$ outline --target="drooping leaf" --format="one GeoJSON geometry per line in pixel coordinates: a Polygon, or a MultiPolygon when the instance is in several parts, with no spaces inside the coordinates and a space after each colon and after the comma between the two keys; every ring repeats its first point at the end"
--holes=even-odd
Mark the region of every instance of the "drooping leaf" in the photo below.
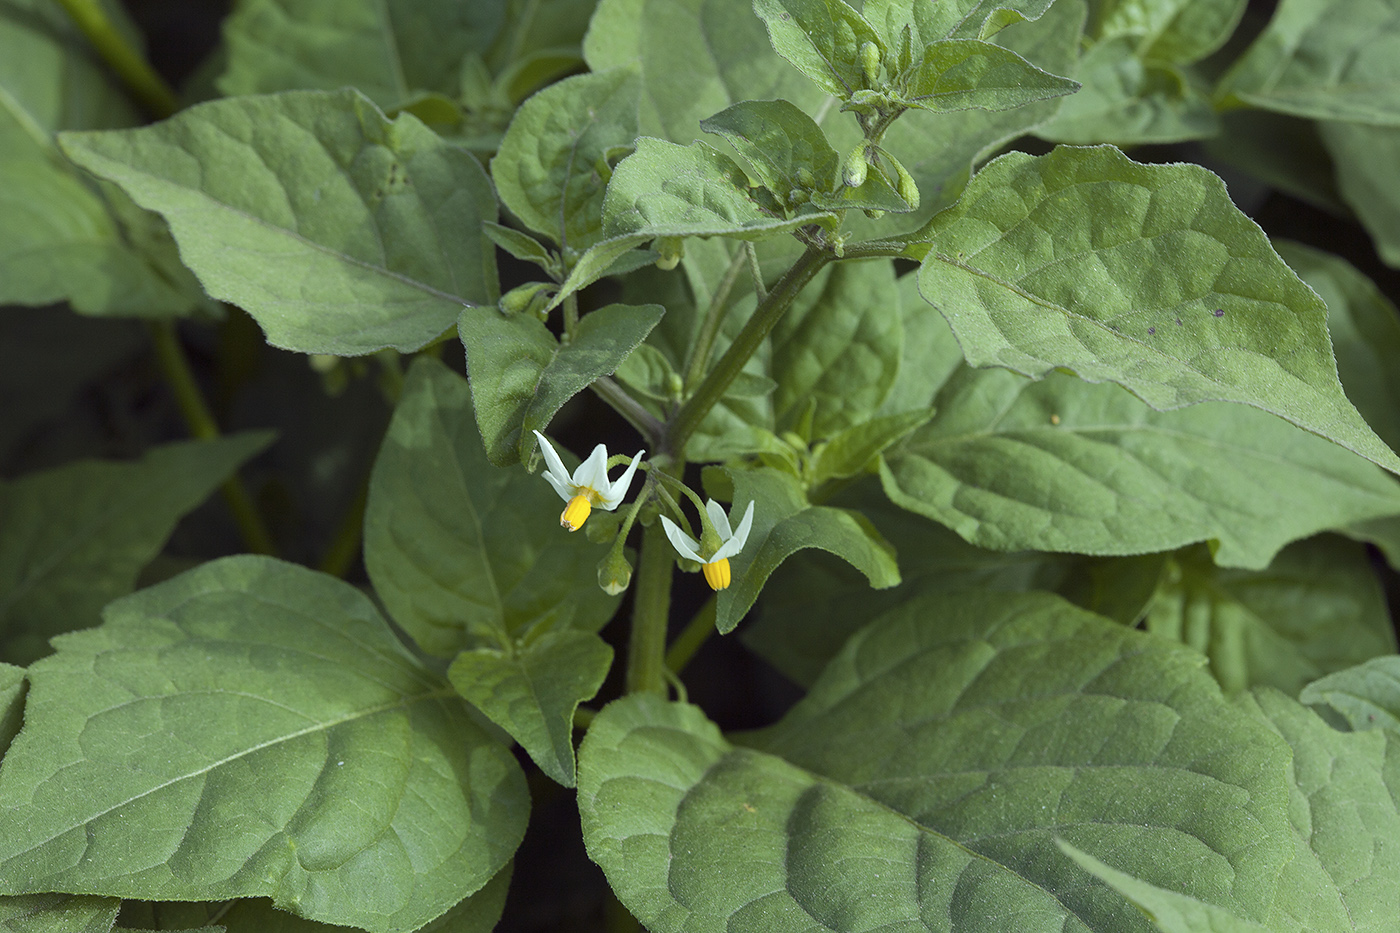
{"type": "Polygon", "coordinates": [[[1400,158],[1400,128],[1364,125],[1357,123],[1323,121],[1318,124],[1326,148],[1335,164],[1337,186],[1345,203],[1353,210],[1371,237],[1376,251],[1385,262],[1393,267],[1400,267],[1400,184],[1388,167],[1400,158]]]}
{"type": "Polygon", "coordinates": [[[1268,912],[1279,870],[1294,853],[1286,812],[1288,749],[1270,730],[1226,704],[1193,653],[1117,626],[1042,595],[932,600],[885,616],[852,640],[807,696],[783,721],[735,748],[695,708],[635,695],[612,704],[595,719],[580,753],[579,797],[586,843],[625,905],[655,933],[736,929],[928,929],[942,931],[1145,931],[1148,923],[1129,904],[1061,857],[1054,840],[1061,837],[1117,868],[1255,919],[1268,912]]]}
{"type": "Polygon", "coordinates": [[[871,85],[863,73],[861,48],[865,43],[882,44],[874,29],[860,14],[843,0],[753,0],[753,9],[766,25],[774,50],[824,90],[840,100],[849,99],[855,91],[871,85]]]}
{"type": "Polygon", "coordinates": [[[868,420],[880,407],[897,379],[903,351],[900,294],[890,260],[868,262],[837,264],[829,272],[824,270],[803,290],[772,331],[772,375],[779,385],[773,400],[775,419],[779,430],[790,430],[811,403],[816,405],[812,437],[823,439],[868,420]]]}
{"type": "Polygon", "coordinates": [[[1400,312],[1362,272],[1340,257],[1293,241],[1278,241],[1274,244],[1280,255],[1324,301],[1328,308],[1328,327],[1337,358],[1339,376],[1348,395],[1377,434],[1393,448],[1400,448],[1400,366],[1400,312]]]}
{"type": "Polygon", "coordinates": [[[1245,571],[1215,567],[1207,550],[1199,546],[1174,555],[1146,617],[1148,631],[1189,644],[1210,658],[1211,670],[1227,692],[1233,693],[1260,685],[1271,686],[1294,697],[1303,686],[1323,675],[1396,650],[1396,642],[1384,596],[1363,546],[1325,536],[1293,544],[1279,553],[1266,571],[1245,571]]]}
{"type": "Polygon", "coordinates": [[[500,0],[475,0],[469,3],[435,0],[243,0],[222,24],[228,63],[217,83],[220,90],[229,97],[292,90],[333,90],[352,85],[383,108],[401,107],[419,93],[434,92],[456,98],[461,91],[460,71],[463,58],[470,53],[484,54],[504,22],[506,4],[500,0]]]}
{"type": "MultiPolygon", "coordinates": [[[[104,193],[65,159],[54,143],[54,133],[68,129],[102,129],[138,123],[138,113],[109,77],[88,43],[60,8],[35,0],[0,0],[0,173],[6,180],[0,195],[0,304],[43,305],[67,300],[82,313],[162,317],[185,312],[197,303],[197,290],[187,290],[188,278],[179,276],[167,242],[165,256],[143,250],[123,220],[142,226],[155,220],[122,215],[113,202],[117,196],[104,193]]],[[[152,245],[160,233],[150,231],[152,245]]]]}
{"type": "Polygon", "coordinates": [[[271,442],[267,433],[245,433],[214,441],[178,443],[155,448],[139,461],[129,463],[90,461],[76,463],[0,483],[0,651],[3,658],[25,664],[48,653],[47,640],[55,634],[98,624],[103,605],[130,592],[141,569],[159,553],[180,518],[200,504],[244,462],[271,442]]]}
{"type": "Polygon", "coordinates": [[[596,586],[596,566],[604,550],[581,535],[572,535],[559,527],[560,499],[543,479],[519,469],[496,468],[487,460],[472,413],[468,383],[437,362],[423,360],[413,365],[372,474],[365,523],[365,564],[376,592],[394,619],[428,653],[450,658],[466,648],[506,646],[534,629],[571,627],[596,632],[611,616],[618,602],[596,586]]]}
{"type": "Polygon", "coordinates": [[[1239,402],[1271,412],[1400,473],[1400,458],[1379,440],[1343,395],[1326,329],[1325,306],[1279,259],[1260,229],[1235,208],[1218,177],[1195,165],[1138,165],[1114,148],[1060,148],[1041,158],[1013,152],[988,164],[969,185],[960,201],[933,221],[933,247],[919,270],[921,293],[949,319],[971,366],[1002,366],[1036,378],[1056,368],[1068,368],[1089,382],[1118,382],[1160,411],[1212,400],[1239,402]]]}
{"type": "Polygon", "coordinates": [[[1218,95],[1236,97],[1254,106],[1317,119],[1400,127],[1400,68],[1394,52],[1400,40],[1400,4],[1395,0],[1282,0],[1267,28],[1222,80],[1218,95]]]}
{"type": "Polygon", "coordinates": [[[518,741],[547,775],[568,788],[575,785],[575,766],[572,734],[574,709],[597,693],[611,666],[614,651],[594,633],[572,630],[550,632],[510,653],[496,648],[475,648],[457,655],[447,674],[457,691],[518,741]]]}
{"type": "Polygon", "coordinates": [[[458,325],[467,353],[473,403],[488,457],[500,467],[528,458],[536,443],[532,431],[543,430],[564,403],[599,378],[613,373],[659,321],[665,309],[655,304],[638,306],[613,304],[583,316],[571,341],[562,345],[537,318],[529,314],[504,315],[494,308],[465,309],[458,325]]]}
{"type": "Polygon", "coordinates": [[[620,69],[574,76],[553,84],[526,101],[515,114],[490,168],[502,203],[528,226],[573,249],[585,250],[599,238],[606,181],[598,170],[612,150],[631,145],[638,134],[639,78],[631,69],[620,69]]]}
{"type": "Polygon", "coordinates": [[[1014,52],[993,43],[974,39],[942,39],[927,45],[922,58],[911,73],[903,98],[915,107],[936,112],[976,109],[996,111],[1014,109],[1035,102],[1072,94],[1081,87],[1077,82],[1051,74],[1035,66],[1014,52]]]}
{"type": "Polygon", "coordinates": [[[1170,550],[1198,541],[1212,541],[1217,563],[1260,570],[1289,542],[1362,519],[1397,514],[1400,486],[1385,473],[1336,446],[1250,407],[1215,403],[1166,412],[1154,411],[1118,387],[1091,384],[1057,373],[1033,383],[1009,371],[963,369],[938,393],[935,418],[887,455],[881,478],[891,501],[949,526],[973,544],[997,550],[1042,550],[1104,555],[1170,550]]]}
{"type": "Polygon", "coordinates": [[[783,561],[800,549],[817,548],[834,554],[858,569],[875,589],[892,587],[901,581],[893,548],[860,512],[810,504],[799,481],[772,469],[728,470],[733,482],[734,506],[742,511],[751,500],[756,506],[748,542],[740,554],[731,559],[733,585],[717,593],[716,629],[723,634],[732,631],[754,603],[765,582],[783,561]]]}
{"type": "Polygon", "coordinates": [[[111,930],[122,905],[119,899],[63,894],[35,894],[15,897],[0,897],[0,929],[8,933],[107,933],[111,930]]]}
{"type": "Polygon", "coordinates": [[[64,150],[83,167],[120,185],[139,205],[163,214],[181,248],[181,256],[212,296],[237,304],[257,319],[272,344],[303,352],[355,356],[391,346],[404,351],[420,348],[452,326],[463,306],[494,302],[496,290],[494,252],[480,225],[497,217],[489,179],[471,154],[447,144],[409,114],[389,121],[360,93],[348,90],[239,97],[195,106],[162,123],[136,130],[63,135],[64,150]]]}
{"type": "Polygon", "coordinates": [[[1400,657],[1392,655],[1372,659],[1349,669],[1333,673],[1321,678],[1304,688],[1299,697],[1304,704],[1329,706],[1342,716],[1354,730],[1384,729],[1400,734],[1400,657]]]}
{"type": "Polygon", "coordinates": [[[340,580],[275,560],[248,556],[221,559],[108,606],[102,627],[57,638],[57,654],[30,666],[25,729],[0,765],[0,893],[86,891],[130,898],[208,900],[263,896],[304,917],[383,933],[420,927],[487,883],[510,858],[523,833],[528,805],[523,777],[509,753],[476,724],[447,684],[404,650],[368,598],[340,580]]]}

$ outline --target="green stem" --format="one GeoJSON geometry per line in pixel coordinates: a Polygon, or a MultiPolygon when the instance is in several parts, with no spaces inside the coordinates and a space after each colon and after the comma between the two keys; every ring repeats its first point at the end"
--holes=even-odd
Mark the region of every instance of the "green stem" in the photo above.
{"type": "Polygon", "coordinates": [[[713,406],[717,403],[801,290],[834,256],[827,248],[812,245],[784,275],[757,307],[750,319],[695,392],[676,413],[670,423],[662,451],[675,455],[683,451],[687,441],[713,406]]]}
{"type": "Polygon", "coordinates": [[[670,545],[659,521],[644,530],[641,554],[636,579],[637,583],[629,648],[626,684],[628,693],[650,692],[665,696],[667,688],[664,671],[667,630],[674,562],[670,545]]]}
{"type": "MultiPolygon", "coordinates": [[[[206,403],[179,341],[174,323],[160,320],[149,324],[158,363],[175,396],[176,400],[192,436],[200,440],[214,440],[222,435],[206,403]]],[[[254,553],[274,555],[276,551],[272,538],[255,507],[251,496],[236,472],[220,488],[248,549],[254,553]]]]}
{"type": "Polygon", "coordinates": [[[665,432],[664,424],[644,407],[611,377],[603,377],[594,381],[589,387],[615,410],[641,434],[649,448],[655,450],[665,432]]]}
{"type": "Polygon", "coordinates": [[[109,19],[97,0],[57,0],[102,58],[121,79],[139,102],[154,116],[162,119],[171,115],[178,109],[178,101],[173,91],[147,61],[142,53],[127,40],[109,19]]]}
{"type": "Polygon", "coordinates": [[[684,380],[684,386],[687,391],[693,389],[703,376],[722,322],[729,303],[728,299],[734,285],[747,263],[747,251],[741,247],[736,252],[713,295],[692,350],[684,380]]]}
{"type": "Polygon", "coordinates": [[[686,667],[696,652],[715,630],[717,595],[711,595],[673,642],[667,651],[665,661],[667,667],[678,674],[686,667]]]}
{"type": "Polygon", "coordinates": [[[346,510],[328,548],[323,555],[318,567],[322,572],[342,578],[346,575],[360,549],[370,478],[368,473],[359,486],[353,499],[346,510]]]}
{"type": "Polygon", "coordinates": [[[564,333],[571,339],[574,335],[578,326],[579,318],[577,294],[572,293],[563,300],[564,333]]]}

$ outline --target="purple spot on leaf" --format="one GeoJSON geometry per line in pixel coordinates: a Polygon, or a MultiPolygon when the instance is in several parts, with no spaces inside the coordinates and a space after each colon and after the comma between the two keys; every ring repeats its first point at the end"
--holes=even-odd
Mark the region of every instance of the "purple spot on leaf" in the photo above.
{"type": "Polygon", "coordinates": [[[1155,327],[1149,327],[1148,332],[1149,336],[1155,334],[1155,327]]]}
{"type": "Polygon", "coordinates": [[[1224,313],[1225,313],[1223,309],[1218,309],[1213,310],[1213,316],[1218,318],[1223,317],[1224,313]]]}
{"type": "Polygon", "coordinates": [[[1182,320],[1180,318],[1176,318],[1175,323],[1179,326],[1183,325],[1182,324],[1182,320]]]}

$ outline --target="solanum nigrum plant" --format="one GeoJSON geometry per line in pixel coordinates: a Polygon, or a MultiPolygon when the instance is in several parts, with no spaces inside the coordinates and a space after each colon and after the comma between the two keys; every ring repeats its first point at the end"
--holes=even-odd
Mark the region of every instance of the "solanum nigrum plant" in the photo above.
{"type": "MultiPolygon", "coordinates": [[[[208,61],[177,94],[145,58],[141,34],[115,2],[0,0],[0,298],[8,304],[0,531],[0,928],[9,930],[450,931],[598,928],[673,933],[824,931],[1283,933],[1400,930],[1400,659],[1386,594],[1400,562],[1400,326],[1395,307],[1400,236],[1400,1],[1348,0],[987,0],[237,0],[208,61]],[[32,440],[111,371],[159,374],[192,439],[131,445],[140,458],[72,459],[32,440]],[[799,687],[794,705],[736,723],[704,699],[743,691],[754,654],[799,687]],[[610,892],[571,922],[541,905],[583,849],[610,892]],[[1350,238],[1255,223],[1247,208],[1274,202],[1350,238]],[[368,437],[373,467],[339,491],[353,437],[368,437]],[[346,510],[324,528],[309,519],[326,499],[346,510]],[[721,640],[730,646],[701,669],[689,661],[721,640]]],[[[101,431],[74,417],[66,435],[79,451],[101,431]]]]}

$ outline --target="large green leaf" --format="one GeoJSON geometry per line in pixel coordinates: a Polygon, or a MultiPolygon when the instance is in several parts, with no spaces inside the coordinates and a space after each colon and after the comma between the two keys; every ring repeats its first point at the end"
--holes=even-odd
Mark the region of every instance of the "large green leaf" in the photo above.
{"type": "Polygon", "coordinates": [[[384,108],[402,106],[418,94],[431,91],[457,98],[461,90],[460,71],[464,55],[485,53],[503,22],[506,4],[503,0],[473,0],[469,3],[436,0],[241,0],[223,25],[227,65],[217,85],[227,97],[300,89],[333,90],[352,85],[384,108]]]}
{"type": "Polygon", "coordinates": [[[1219,95],[1233,96],[1255,106],[1317,119],[1400,126],[1400,64],[1395,53],[1400,46],[1400,0],[1282,0],[1268,26],[1220,83],[1219,95]]]}
{"type": "Polygon", "coordinates": [[[1335,165],[1337,186],[1344,201],[1355,213],[1370,235],[1376,251],[1387,264],[1400,268],[1400,183],[1389,167],[1400,159],[1400,128],[1373,126],[1355,123],[1325,121],[1318,124],[1324,144],[1335,165]]]}
{"type": "Polygon", "coordinates": [[[1087,32],[1096,41],[1130,37],[1135,41],[1144,60],[1187,64],[1198,61],[1221,47],[1230,37],[1246,8],[1248,0],[1099,0],[1094,6],[1087,32]]]}
{"type": "Polygon", "coordinates": [[[939,392],[936,418],[887,455],[881,478],[892,501],[951,527],[973,544],[998,550],[1028,549],[1105,555],[1167,550],[1209,539],[1220,565],[1262,569],[1288,542],[1363,519],[1400,514],[1400,484],[1359,457],[1247,406],[1213,403],[1159,413],[1115,386],[1096,386],[1058,373],[1034,383],[1005,370],[962,370],[939,392]]]}
{"type": "Polygon", "coordinates": [[[799,295],[772,332],[771,376],[778,384],[773,400],[777,428],[789,431],[805,415],[809,406],[815,404],[812,438],[826,438],[868,420],[880,407],[897,379],[903,352],[900,292],[896,285],[893,263],[886,261],[838,264],[823,273],[799,295]]]}
{"type": "Polygon", "coordinates": [[[566,630],[547,633],[517,649],[475,648],[457,655],[447,674],[457,691],[518,740],[545,774],[567,787],[576,784],[572,733],[574,711],[580,703],[594,697],[611,668],[613,650],[595,634],[581,631],[566,630]]]}
{"type": "Polygon", "coordinates": [[[139,205],[162,213],[180,245],[182,257],[212,296],[240,305],[259,321],[272,344],[304,352],[358,355],[384,348],[417,350],[452,326],[463,306],[495,301],[494,247],[480,229],[498,216],[489,180],[471,154],[447,144],[409,114],[390,121],[358,91],[335,92],[296,92],[221,100],[193,107],[162,123],[137,130],[63,135],[64,150],[79,164],[121,186],[139,205]]]}
{"type": "Polygon", "coordinates": [[[990,42],[973,39],[942,39],[929,44],[908,76],[902,98],[916,108],[937,112],[976,109],[995,111],[1014,109],[1036,102],[1072,94],[1081,87],[1077,82],[1057,76],[1035,66],[1016,53],[990,42]]]}
{"type": "Polygon", "coordinates": [[[1255,919],[1267,915],[1279,872],[1295,850],[1286,814],[1288,747],[1261,724],[1228,706],[1191,651],[1124,629],[1044,595],[946,598],[905,606],[861,630],[786,719],[735,749],[695,708],[635,695],[606,707],[591,727],[580,753],[579,799],[586,843],[625,905],[654,933],[687,930],[920,929],[942,931],[1146,931],[1146,918],[1061,856],[1053,840],[1060,837],[1117,868],[1255,919]]]}
{"type": "Polygon", "coordinates": [[[1396,650],[1395,636],[1384,595],[1363,545],[1325,536],[1296,543],[1280,552],[1266,571],[1245,571],[1215,567],[1205,547],[1192,548],[1174,556],[1146,617],[1148,631],[1192,645],[1210,658],[1212,672],[1229,693],[1265,684],[1295,696],[1310,680],[1396,650]]]}
{"type": "Polygon", "coordinates": [[[491,307],[464,309],[459,322],[459,333],[466,348],[473,403],[489,460],[502,467],[528,458],[536,445],[532,431],[543,431],[564,403],[601,377],[611,375],[659,321],[665,309],[656,304],[636,306],[612,304],[583,316],[570,342],[562,343],[532,314],[504,314],[491,307]]]}
{"type": "Polygon", "coordinates": [[[1296,242],[1279,241],[1274,244],[1280,255],[1322,299],[1328,307],[1328,327],[1337,357],[1339,375],[1346,392],[1376,433],[1394,449],[1400,449],[1400,332],[1400,312],[1363,273],[1338,256],[1296,242]]]}
{"type": "Polygon", "coordinates": [[[386,933],[424,925],[488,882],[509,859],[523,833],[528,804],[523,776],[508,752],[474,722],[451,688],[403,649],[366,595],[339,580],[272,559],[247,556],[216,561],[108,606],[103,627],[58,638],[57,654],[31,666],[25,729],[0,765],[0,893],[85,892],[135,898],[205,900],[264,895],[301,916],[386,933]]]}
{"type": "Polygon", "coordinates": [[[1328,675],[1307,686],[1300,694],[1300,701],[1310,705],[1328,705],[1343,717],[1354,730],[1385,729],[1400,734],[1400,657],[1392,655],[1373,659],[1351,668],[1328,675]]]}
{"type": "Polygon", "coordinates": [[[109,601],[130,592],[141,569],[159,553],[180,518],[201,503],[246,460],[270,443],[270,435],[250,432],[214,441],[173,444],[154,449],[139,461],[130,463],[91,461],[76,463],[9,481],[0,481],[0,656],[25,664],[48,653],[47,638],[59,633],[98,624],[102,607],[109,601]]]}
{"type": "Polygon", "coordinates": [[[548,235],[563,246],[583,251],[599,238],[606,181],[599,173],[614,150],[631,146],[638,134],[639,78],[631,69],[615,69],[606,72],[574,76],[552,85],[530,98],[516,112],[490,168],[502,203],[533,230],[548,235]]]}
{"type": "Polygon", "coordinates": [[[107,933],[111,930],[122,905],[119,899],[61,894],[36,894],[16,897],[0,897],[0,929],[8,933],[107,933]]]}
{"type": "Polygon", "coordinates": [[[801,484],[788,475],[772,469],[728,470],[733,482],[735,514],[740,514],[752,501],[756,507],[748,541],[741,553],[731,560],[733,585],[717,593],[716,626],[721,633],[732,631],[754,603],[767,580],[783,561],[800,549],[815,548],[834,554],[858,569],[874,588],[888,588],[901,582],[893,548],[864,516],[855,511],[809,504],[801,484]]]}
{"type": "MultiPolygon", "coordinates": [[[[187,311],[196,301],[183,280],[152,253],[144,253],[110,200],[67,161],[54,144],[54,132],[67,129],[99,129],[134,124],[139,116],[60,8],[37,0],[0,0],[0,176],[5,178],[0,195],[0,304],[42,305],[66,300],[83,313],[163,316],[187,311]]],[[[146,224],[146,218],[131,218],[138,227],[146,224]]]]}
{"type": "Polygon", "coordinates": [[[0,662],[0,759],[2,759],[10,743],[20,730],[23,720],[23,708],[26,689],[23,668],[0,662]]]}
{"type": "Polygon", "coordinates": [[[559,527],[560,499],[544,480],[521,469],[500,469],[488,462],[472,413],[470,392],[466,381],[434,360],[415,361],[372,473],[365,523],[365,564],[377,594],[398,624],[428,653],[450,658],[461,650],[479,647],[505,648],[532,630],[568,627],[597,631],[611,616],[618,602],[596,586],[596,566],[605,549],[559,527]]]}
{"type": "Polygon", "coordinates": [[[1260,229],[1234,207],[1220,178],[1195,165],[1137,165],[1113,147],[1060,148],[1041,158],[1013,152],[988,164],[969,185],[959,203],[932,221],[932,248],[919,270],[921,294],[947,316],[970,364],[1002,366],[1036,378],[1056,368],[1068,368],[1089,382],[1117,382],[1160,411],[1210,400],[1239,402],[1269,411],[1400,473],[1400,458],[1375,436],[1342,392],[1327,331],[1325,305],[1281,261],[1260,229]]]}

